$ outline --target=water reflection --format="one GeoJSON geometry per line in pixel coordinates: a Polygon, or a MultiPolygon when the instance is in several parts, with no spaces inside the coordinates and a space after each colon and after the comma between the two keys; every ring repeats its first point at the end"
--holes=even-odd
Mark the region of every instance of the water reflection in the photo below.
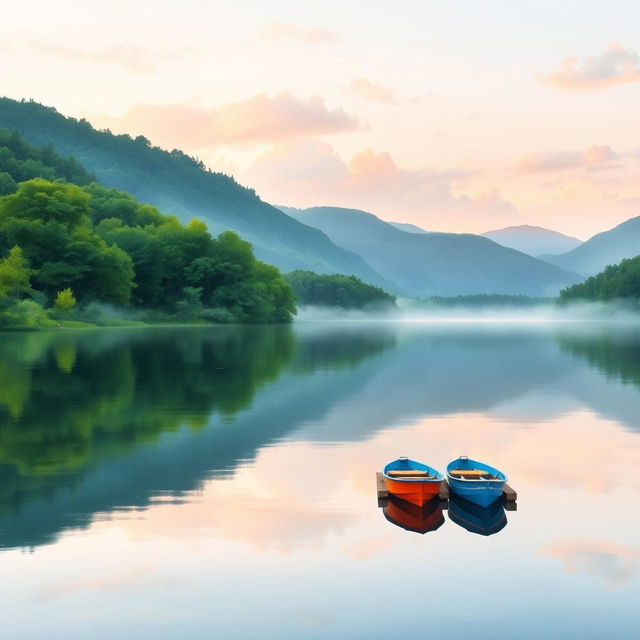
{"type": "Polygon", "coordinates": [[[490,536],[495,534],[502,530],[507,524],[507,518],[502,500],[498,500],[485,507],[473,503],[457,495],[452,493],[449,500],[448,515],[451,521],[470,532],[485,536],[490,536]]]}
{"type": "MultiPolygon", "coordinates": [[[[181,502],[211,477],[228,477],[266,446],[280,441],[344,442],[369,440],[378,432],[422,418],[477,413],[478,437],[494,460],[500,420],[559,420],[584,406],[637,430],[640,337],[637,331],[553,332],[511,328],[401,327],[390,325],[309,324],[293,327],[228,327],[3,334],[0,346],[0,547],[31,547],[51,542],[65,529],[87,526],[97,515],[132,508],[145,508],[159,500],[181,502]]],[[[524,452],[528,464],[554,465],[546,444],[528,438],[524,452]]],[[[558,431],[556,449],[571,445],[579,458],[581,438],[573,426],[558,431]]],[[[426,440],[446,442],[450,437],[445,431],[438,435],[435,423],[426,440]]],[[[536,476],[560,478],[551,468],[536,476]]],[[[512,449],[507,468],[521,455],[512,449]]],[[[456,445],[444,458],[460,453],[456,445]]],[[[362,475],[372,473],[363,462],[362,475]]],[[[468,436],[461,444],[475,444],[468,436]]]]}
{"type": "Polygon", "coordinates": [[[552,635],[605,637],[614,611],[620,637],[633,637],[639,570],[640,519],[632,506],[640,495],[639,387],[634,378],[640,365],[623,353],[635,351],[640,339],[616,329],[412,326],[328,324],[281,327],[178,328],[0,335],[0,545],[4,588],[0,587],[0,613],[8,636],[17,639],[82,637],[90,624],[97,640],[151,635],[159,640],[229,634],[239,639],[256,637],[255,626],[240,624],[249,603],[263,638],[382,637],[397,634],[397,616],[371,616],[371,587],[390,574],[406,588],[386,590],[386,608],[403,612],[403,628],[453,638],[449,612],[459,597],[461,580],[475,595],[454,611],[462,637],[470,628],[500,630],[496,637],[540,638],[552,635]],[[391,502],[385,515],[403,528],[385,522],[372,500],[373,473],[391,458],[408,453],[441,467],[461,453],[473,454],[506,470],[525,507],[497,536],[470,535],[467,529],[492,533],[507,521],[499,510],[482,518],[452,502],[446,526],[439,505],[420,513],[391,502]],[[425,531],[439,525],[438,532],[423,539],[404,530],[425,531]],[[425,575],[438,585],[425,600],[425,575]],[[550,588],[569,597],[549,599],[550,588]]]}
{"type": "Polygon", "coordinates": [[[433,499],[421,506],[416,505],[403,500],[393,495],[390,495],[387,503],[383,508],[383,512],[386,519],[393,524],[406,530],[422,534],[436,530],[441,527],[445,520],[443,514],[442,505],[438,497],[433,499]]]}

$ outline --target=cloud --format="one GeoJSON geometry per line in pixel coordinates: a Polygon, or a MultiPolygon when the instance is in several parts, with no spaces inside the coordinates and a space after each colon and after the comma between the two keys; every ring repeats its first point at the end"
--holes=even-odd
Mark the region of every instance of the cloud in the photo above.
{"type": "Polygon", "coordinates": [[[435,169],[409,170],[398,167],[389,153],[376,153],[368,148],[354,155],[347,164],[330,145],[316,140],[298,140],[279,145],[264,154],[241,177],[256,187],[266,200],[303,207],[323,204],[365,209],[389,219],[403,219],[427,225],[430,229],[439,228],[449,229],[468,228],[473,221],[479,226],[486,224],[485,215],[490,215],[492,221],[512,220],[516,209],[513,204],[506,201],[496,189],[488,188],[473,196],[468,194],[455,195],[454,191],[470,176],[470,172],[461,169],[439,170],[435,169]]]}
{"type": "Polygon", "coordinates": [[[553,152],[530,155],[521,158],[511,171],[517,174],[526,175],[546,172],[559,171],[570,169],[578,169],[599,170],[619,167],[619,164],[610,164],[620,159],[620,155],[607,145],[593,145],[583,152],[553,152]]]}
{"type": "Polygon", "coordinates": [[[266,39],[281,40],[285,39],[312,44],[320,44],[336,42],[341,40],[341,36],[336,32],[323,28],[314,28],[304,27],[290,23],[274,22],[269,22],[260,32],[260,36],[266,39]]]}
{"type": "Polygon", "coordinates": [[[547,545],[541,549],[541,553],[563,561],[566,573],[575,573],[579,571],[604,579],[613,588],[619,587],[637,575],[640,565],[640,551],[610,542],[597,540],[562,540],[547,545]]]}
{"type": "Polygon", "coordinates": [[[397,103],[393,90],[376,83],[372,82],[364,77],[360,77],[351,82],[348,87],[351,92],[364,99],[385,104],[393,104],[397,103]]]}
{"type": "Polygon", "coordinates": [[[94,49],[86,49],[67,46],[45,41],[39,41],[32,44],[34,51],[48,57],[55,57],[67,60],[119,67],[134,73],[147,73],[151,72],[161,65],[175,60],[179,53],[175,51],[163,50],[159,51],[138,46],[121,44],[94,49]]]}
{"type": "Polygon", "coordinates": [[[625,49],[619,45],[613,45],[599,55],[586,57],[582,62],[575,58],[568,58],[563,61],[562,68],[547,75],[541,76],[542,82],[561,89],[584,89],[601,88],[640,80],[640,55],[631,49],[625,49]]]}
{"type": "Polygon", "coordinates": [[[92,120],[99,126],[136,135],[143,133],[155,143],[167,147],[181,147],[192,151],[223,145],[270,142],[277,142],[290,138],[323,134],[333,134],[358,129],[360,122],[342,109],[328,109],[320,97],[299,98],[288,92],[283,92],[271,97],[265,94],[259,94],[244,101],[225,104],[217,108],[208,109],[196,106],[181,104],[158,105],[134,104],[120,117],[101,115],[93,116],[92,120]]]}
{"type": "Polygon", "coordinates": [[[120,572],[108,575],[68,581],[45,588],[36,593],[33,601],[38,604],[42,604],[59,597],[81,591],[82,592],[89,590],[116,589],[137,581],[151,574],[153,569],[149,566],[132,566],[120,572]]]}

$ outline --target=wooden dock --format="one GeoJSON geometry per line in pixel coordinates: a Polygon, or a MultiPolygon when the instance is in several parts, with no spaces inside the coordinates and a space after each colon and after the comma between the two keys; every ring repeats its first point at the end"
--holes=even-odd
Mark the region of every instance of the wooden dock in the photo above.
{"type": "MultiPolygon", "coordinates": [[[[383,507],[387,504],[389,496],[384,480],[383,474],[377,471],[376,476],[377,498],[379,507],[383,507]]],[[[505,510],[512,511],[517,511],[517,492],[505,483],[503,491],[503,498],[505,510]]],[[[443,509],[447,508],[450,492],[449,486],[446,480],[441,483],[439,496],[443,509]]]]}

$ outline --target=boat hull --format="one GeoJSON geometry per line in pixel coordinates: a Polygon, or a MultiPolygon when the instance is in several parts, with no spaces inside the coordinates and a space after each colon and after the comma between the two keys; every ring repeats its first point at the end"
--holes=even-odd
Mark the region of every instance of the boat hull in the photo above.
{"type": "Polygon", "coordinates": [[[460,481],[452,477],[449,477],[449,483],[451,491],[468,501],[483,507],[486,507],[501,499],[503,492],[505,482],[488,480],[487,481],[479,480],[472,483],[460,481]]]}
{"type": "Polygon", "coordinates": [[[385,477],[385,485],[389,493],[415,505],[422,506],[438,495],[439,493],[442,480],[420,480],[416,481],[396,480],[385,477]]]}
{"type": "Polygon", "coordinates": [[[449,463],[447,467],[447,477],[451,492],[460,497],[482,507],[486,507],[501,499],[507,478],[503,472],[485,463],[470,459],[464,455],[449,463]]]}

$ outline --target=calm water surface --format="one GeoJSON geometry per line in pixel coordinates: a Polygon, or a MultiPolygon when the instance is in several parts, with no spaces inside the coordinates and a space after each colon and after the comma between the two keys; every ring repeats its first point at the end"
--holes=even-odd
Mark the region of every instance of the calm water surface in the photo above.
{"type": "Polygon", "coordinates": [[[290,327],[128,329],[0,335],[0,610],[3,638],[98,639],[323,638],[551,638],[637,638],[640,585],[640,329],[619,325],[483,325],[303,323],[290,327]],[[485,459],[505,470],[519,495],[517,512],[498,510],[482,536],[458,524],[478,524],[475,515],[451,508],[433,516],[440,527],[422,535],[394,525],[376,503],[375,471],[397,455],[411,455],[443,470],[447,462],[462,453],[485,459]]]}

